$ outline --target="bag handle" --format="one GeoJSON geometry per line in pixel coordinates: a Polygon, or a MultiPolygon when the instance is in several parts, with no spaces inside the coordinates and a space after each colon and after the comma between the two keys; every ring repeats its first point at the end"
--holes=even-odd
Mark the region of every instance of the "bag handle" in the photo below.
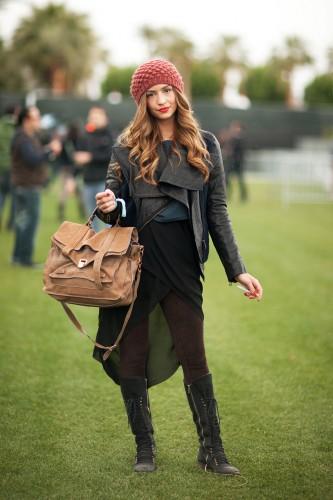
{"type": "MultiPolygon", "coordinates": [[[[116,198],[115,200],[117,203],[117,207],[115,207],[120,209],[120,213],[118,218],[115,224],[119,223],[119,218],[126,218],[127,213],[125,200],[121,198],[116,198]]],[[[91,228],[93,220],[96,216],[97,214],[98,208],[97,205],[89,217],[86,223],[86,225],[90,228],[91,228]]]]}
{"type": "Polygon", "coordinates": [[[133,300],[130,305],[125,317],[122,327],[113,345],[109,346],[105,346],[97,342],[92,338],[88,334],[66,302],[60,301],[67,315],[77,329],[84,335],[90,339],[95,346],[104,350],[103,359],[105,362],[109,357],[114,349],[115,350],[118,346],[124,333],[126,327],[130,318],[137,295],[137,293],[140,281],[141,271],[141,264],[143,251],[141,248],[140,255],[140,260],[135,279],[134,285],[133,296],[133,300]]]}
{"type": "MultiPolygon", "coordinates": [[[[102,261],[105,255],[112,243],[116,236],[118,231],[113,235],[110,232],[104,242],[95,259],[93,268],[94,276],[94,280],[98,288],[102,290],[102,286],[100,274],[100,269],[102,261]]],[[[73,238],[62,250],[67,257],[69,254],[82,239],[82,235],[80,235],[79,238],[73,238]]],[[[124,200],[120,198],[116,198],[117,206],[121,205],[121,213],[118,218],[114,226],[117,227],[119,226],[119,221],[120,217],[126,217],[126,204],[124,200]]],[[[98,207],[96,206],[86,222],[87,230],[85,234],[87,234],[92,227],[93,221],[97,213],[98,207]]]]}

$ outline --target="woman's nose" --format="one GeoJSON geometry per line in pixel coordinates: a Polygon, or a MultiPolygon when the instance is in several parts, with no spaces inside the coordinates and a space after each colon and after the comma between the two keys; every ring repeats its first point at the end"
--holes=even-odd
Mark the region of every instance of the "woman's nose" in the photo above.
{"type": "Polygon", "coordinates": [[[167,98],[165,94],[161,92],[157,94],[157,102],[159,105],[164,104],[167,100],[167,98]]]}

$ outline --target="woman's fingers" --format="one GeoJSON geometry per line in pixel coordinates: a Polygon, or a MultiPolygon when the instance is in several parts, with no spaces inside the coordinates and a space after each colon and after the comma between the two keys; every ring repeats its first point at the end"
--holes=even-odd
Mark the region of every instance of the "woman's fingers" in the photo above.
{"type": "Polygon", "coordinates": [[[95,197],[97,207],[103,212],[107,213],[113,211],[116,207],[116,202],[114,193],[109,189],[106,189],[105,191],[97,193],[95,197]]]}
{"type": "Polygon", "coordinates": [[[248,273],[244,273],[243,275],[239,276],[239,282],[243,284],[247,289],[244,293],[245,296],[252,300],[255,299],[259,300],[261,299],[263,294],[263,290],[261,285],[259,281],[253,276],[248,273]]]}
{"type": "Polygon", "coordinates": [[[104,199],[106,200],[104,201],[115,200],[115,196],[113,192],[109,189],[106,189],[105,191],[97,193],[95,197],[96,201],[101,201],[104,199]]]}
{"type": "Polygon", "coordinates": [[[254,279],[254,284],[256,291],[258,299],[261,299],[263,294],[263,290],[261,285],[259,281],[256,279],[254,279]]]}
{"type": "Polygon", "coordinates": [[[99,203],[98,206],[99,209],[104,212],[108,212],[112,211],[116,208],[117,204],[116,204],[115,200],[111,200],[103,203],[99,203]]]}
{"type": "Polygon", "coordinates": [[[253,291],[251,289],[251,298],[257,298],[259,301],[262,297],[263,291],[260,282],[255,278],[251,276],[251,283],[253,291]]]}

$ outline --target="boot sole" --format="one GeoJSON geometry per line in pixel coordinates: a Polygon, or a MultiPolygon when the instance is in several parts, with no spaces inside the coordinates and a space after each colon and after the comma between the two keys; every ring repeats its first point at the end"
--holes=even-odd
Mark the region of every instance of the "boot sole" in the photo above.
{"type": "Polygon", "coordinates": [[[219,475],[230,476],[239,476],[242,474],[238,471],[239,472],[217,472],[206,466],[206,464],[203,464],[199,462],[198,465],[200,468],[206,472],[208,472],[219,475]]]}
{"type": "Polygon", "coordinates": [[[147,466],[142,466],[145,468],[138,468],[134,467],[134,472],[140,473],[145,472],[143,473],[147,472],[150,473],[155,471],[156,470],[156,466],[150,466],[146,468],[145,467],[147,466]]]}

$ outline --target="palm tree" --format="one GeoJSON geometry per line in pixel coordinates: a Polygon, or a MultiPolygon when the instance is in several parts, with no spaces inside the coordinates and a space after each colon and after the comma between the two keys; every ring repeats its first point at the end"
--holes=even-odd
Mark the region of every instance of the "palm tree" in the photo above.
{"type": "Polygon", "coordinates": [[[140,28],[140,33],[147,44],[150,57],[163,57],[174,63],[182,75],[184,81],[185,91],[188,96],[191,97],[191,86],[190,82],[191,74],[191,69],[193,58],[193,43],[188,39],[178,30],[166,27],[158,29],[154,29],[146,25],[145,25],[140,28]]]}
{"type": "Polygon", "coordinates": [[[12,48],[6,46],[3,40],[0,37],[0,58],[1,62],[0,81],[0,90],[4,90],[12,92],[21,91],[25,90],[25,84],[23,76],[18,70],[17,59],[16,54],[10,49],[12,48]]]}
{"type": "Polygon", "coordinates": [[[72,92],[78,91],[80,84],[86,81],[91,74],[95,61],[102,58],[102,52],[98,47],[96,38],[89,26],[86,16],[69,11],[62,5],[50,4],[42,8],[34,7],[30,17],[24,19],[14,33],[12,47],[18,57],[22,69],[28,69],[37,84],[51,89],[53,93],[72,92]]]}
{"type": "Polygon", "coordinates": [[[268,63],[269,64],[280,71],[283,78],[287,84],[286,103],[288,107],[294,107],[294,98],[292,93],[291,84],[292,75],[296,67],[312,64],[313,60],[312,56],[307,51],[303,40],[298,37],[294,36],[285,38],[284,44],[281,48],[272,50],[274,51],[268,63]]]}
{"type": "Polygon", "coordinates": [[[241,45],[239,37],[229,35],[231,36],[222,36],[218,39],[213,48],[212,58],[216,65],[220,78],[220,98],[223,103],[224,91],[227,79],[227,74],[230,69],[238,69],[242,72],[246,67],[246,57],[241,45]]]}

